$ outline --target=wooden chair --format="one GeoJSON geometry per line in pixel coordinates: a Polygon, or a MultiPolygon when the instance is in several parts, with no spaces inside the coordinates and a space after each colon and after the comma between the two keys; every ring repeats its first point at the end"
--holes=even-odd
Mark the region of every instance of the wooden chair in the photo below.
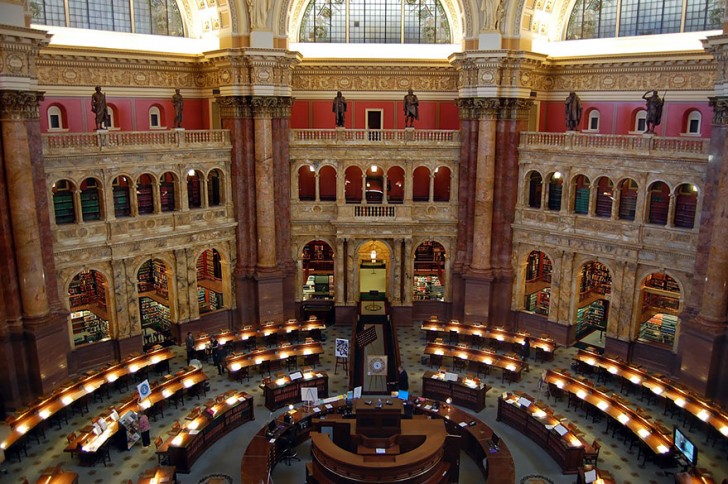
{"type": "Polygon", "coordinates": [[[598,457],[601,446],[597,440],[595,439],[591,445],[586,446],[583,458],[583,465],[593,465],[596,469],[598,457]]]}
{"type": "Polygon", "coordinates": [[[163,446],[164,442],[162,438],[158,436],[154,439],[154,443],[159,465],[163,465],[167,463],[167,456],[166,452],[161,452],[160,449],[163,446]]]}

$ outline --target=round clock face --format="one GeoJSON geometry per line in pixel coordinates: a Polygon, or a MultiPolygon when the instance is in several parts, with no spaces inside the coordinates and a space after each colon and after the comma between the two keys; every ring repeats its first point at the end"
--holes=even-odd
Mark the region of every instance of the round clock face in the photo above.
{"type": "Polygon", "coordinates": [[[370,361],[370,367],[372,371],[372,372],[377,373],[381,372],[384,368],[384,363],[382,359],[380,358],[375,358],[370,361]]]}

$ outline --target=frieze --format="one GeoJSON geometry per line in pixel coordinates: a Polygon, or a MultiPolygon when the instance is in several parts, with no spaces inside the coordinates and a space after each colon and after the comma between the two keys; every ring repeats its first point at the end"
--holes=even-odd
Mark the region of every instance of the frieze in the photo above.
{"type": "Polygon", "coordinates": [[[37,76],[36,63],[40,50],[48,44],[50,37],[46,32],[37,30],[4,25],[0,27],[0,76],[7,77],[23,77],[31,79],[37,76]]]}
{"type": "Polygon", "coordinates": [[[406,68],[384,65],[309,66],[304,64],[293,71],[292,86],[295,90],[310,91],[406,91],[410,88],[418,92],[434,92],[455,91],[457,84],[457,74],[448,66],[439,67],[423,66],[411,66],[406,68]]]}
{"type": "Polygon", "coordinates": [[[39,117],[39,102],[43,100],[43,93],[30,91],[0,91],[0,120],[37,120],[39,117]]]}

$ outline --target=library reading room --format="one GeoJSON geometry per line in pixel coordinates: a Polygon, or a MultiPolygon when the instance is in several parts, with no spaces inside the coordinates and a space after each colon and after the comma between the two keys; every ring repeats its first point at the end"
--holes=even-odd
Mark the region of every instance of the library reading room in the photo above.
{"type": "Polygon", "coordinates": [[[723,0],[72,0],[0,0],[0,483],[354,484],[365,483],[613,484],[728,483],[728,88],[728,15],[723,0]]]}

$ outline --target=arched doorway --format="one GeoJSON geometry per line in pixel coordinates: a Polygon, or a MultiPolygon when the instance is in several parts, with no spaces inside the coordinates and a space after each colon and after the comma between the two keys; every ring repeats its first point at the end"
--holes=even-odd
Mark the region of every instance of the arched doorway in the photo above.
{"type": "Polygon", "coordinates": [[[390,250],[388,246],[380,241],[373,240],[360,245],[358,253],[359,283],[360,300],[380,300],[385,299],[388,292],[390,250]]]}
{"type": "Polygon", "coordinates": [[[652,273],[645,278],[640,288],[640,294],[641,310],[639,318],[639,326],[638,341],[661,345],[672,348],[674,344],[680,320],[678,316],[680,312],[681,290],[676,280],[664,273],[652,273]]]}
{"type": "Polygon", "coordinates": [[[168,272],[170,272],[165,262],[159,259],[150,259],[143,263],[137,273],[137,285],[139,301],[140,317],[145,345],[160,343],[172,339],[171,330],[171,318],[169,284],[168,272]]]}
{"type": "Polygon", "coordinates": [[[71,281],[68,288],[71,330],[74,346],[101,341],[111,336],[109,325],[109,312],[107,308],[107,298],[108,284],[104,275],[97,270],[85,270],[78,273],[71,281]]]}
{"type": "Polygon", "coordinates": [[[415,251],[413,291],[413,301],[420,301],[427,300],[436,301],[444,301],[445,295],[445,264],[446,256],[444,247],[440,243],[433,241],[426,241],[419,245],[415,251]]]}
{"type": "Polygon", "coordinates": [[[525,296],[524,309],[527,311],[548,316],[549,313],[551,289],[552,264],[550,259],[547,255],[540,251],[532,251],[528,256],[526,267],[525,282],[524,292],[525,296]]]}
{"type": "Polygon", "coordinates": [[[334,298],[334,255],[333,250],[329,244],[321,240],[313,240],[305,245],[302,252],[302,262],[303,300],[317,299],[330,300],[334,298]]]}
{"type": "Polygon", "coordinates": [[[196,261],[197,283],[199,313],[202,314],[218,310],[224,308],[224,293],[222,279],[223,279],[221,259],[219,252],[215,249],[205,249],[196,261]]]}
{"type": "Polygon", "coordinates": [[[609,269],[603,264],[597,261],[587,261],[581,268],[577,283],[578,295],[578,301],[575,320],[575,337],[577,342],[587,345],[602,348],[604,347],[604,333],[607,328],[612,279],[609,269]]]}

